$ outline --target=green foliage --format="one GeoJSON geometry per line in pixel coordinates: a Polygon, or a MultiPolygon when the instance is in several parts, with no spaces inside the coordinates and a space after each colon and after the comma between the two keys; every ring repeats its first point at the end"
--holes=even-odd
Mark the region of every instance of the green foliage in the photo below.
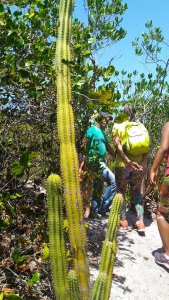
{"type": "MultiPolygon", "coordinates": [[[[79,126],[77,132],[80,133],[81,127],[85,127],[85,121],[94,110],[108,111],[111,112],[114,107],[113,103],[119,100],[119,91],[114,91],[114,82],[112,82],[112,76],[114,75],[115,69],[112,63],[113,57],[106,64],[101,65],[98,60],[99,53],[114,43],[125,37],[126,32],[120,25],[122,21],[122,17],[127,8],[127,5],[121,1],[110,1],[106,0],[98,1],[86,1],[85,6],[84,15],[86,12],[86,22],[80,22],[77,17],[73,21],[72,31],[73,45],[72,53],[74,65],[71,67],[73,98],[73,104],[76,120],[79,126]],[[91,97],[91,93],[96,92],[97,86],[100,86],[100,91],[109,92],[113,94],[113,98],[108,101],[102,101],[102,99],[97,99],[91,97]],[[100,82],[104,82],[101,87],[100,82]]],[[[76,138],[81,140],[82,135],[76,138]]]]}
{"type": "Polygon", "coordinates": [[[152,72],[147,75],[143,73],[139,74],[136,70],[130,73],[124,70],[120,74],[116,72],[117,79],[120,84],[121,88],[122,103],[126,103],[126,101],[136,106],[138,117],[148,130],[150,135],[151,145],[150,158],[153,159],[156,148],[160,141],[162,124],[168,120],[167,113],[169,105],[168,100],[168,94],[169,88],[168,79],[169,61],[166,56],[168,52],[169,48],[168,44],[163,35],[162,30],[158,27],[154,27],[152,21],[150,21],[145,24],[146,29],[141,38],[137,37],[132,44],[134,45],[136,54],[142,57],[143,61],[147,66],[151,64],[152,72]],[[157,114],[158,116],[158,123],[157,120],[157,114]]]}
{"type": "Polygon", "coordinates": [[[152,21],[145,23],[146,31],[142,33],[142,38],[136,38],[133,44],[135,48],[136,53],[142,56],[146,64],[151,64],[151,66],[154,66],[154,72],[147,75],[143,74],[140,74],[140,80],[135,83],[135,92],[133,96],[138,109],[139,114],[142,120],[150,133],[151,143],[151,147],[152,155],[154,155],[154,149],[156,148],[160,141],[159,141],[162,124],[167,120],[168,102],[168,94],[169,86],[167,78],[168,78],[169,62],[166,58],[166,54],[169,49],[169,47],[162,33],[162,30],[158,27],[154,27],[152,21]],[[158,116],[158,123],[157,120],[157,114],[158,116]]]}
{"type": "Polygon", "coordinates": [[[27,285],[31,287],[38,282],[40,278],[40,274],[37,272],[35,272],[32,277],[32,278],[27,281],[27,285]]]}
{"type": "Polygon", "coordinates": [[[29,170],[33,163],[33,160],[39,157],[39,153],[37,152],[30,151],[26,151],[21,157],[18,163],[17,161],[14,162],[10,165],[11,169],[12,175],[18,177],[23,176],[24,174],[29,172],[29,170]]]}
{"type": "Polygon", "coordinates": [[[26,1],[10,1],[10,4],[2,5],[1,3],[1,14],[3,13],[1,21],[1,36],[2,40],[1,47],[1,52],[2,58],[0,66],[1,74],[1,84],[8,83],[15,81],[27,89],[26,90],[30,97],[39,97],[42,91],[46,89],[49,82],[45,80],[45,76],[51,77],[52,69],[52,53],[54,50],[54,41],[50,40],[49,37],[55,36],[56,30],[54,25],[57,19],[57,2],[49,1],[37,1],[35,0],[30,2],[26,1]],[[44,76],[40,78],[38,74],[40,67],[41,69],[40,73],[44,76]],[[43,22],[40,21],[43,17],[43,22]]]}
{"type": "Polygon", "coordinates": [[[1,198],[2,196],[1,200],[2,198],[2,201],[8,201],[10,198],[10,193],[8,192],[3,192],[1,198]]]}
{"type": "MultiPolygon", "coordinates": [[[[89,33],[93,36],[94,40],[92,44],[93,49],[97,49],[105,46],[105,44],[109,44],[111,42],[115,42],[124,37],[125,37],[126,33],[122,28],[118,28],[120,23],[121,23],[121,19],[120,16],[124,14],[124,13],[127,8],[127,4],[122,4],[122,2],[120,1],[113,1],[101,0],[102,1],[93,0],[95,1],[87,0],[88,10],[88,17],[89,33]]],[[[91,41],[90,37],[88,41],[88,42],[91,41]]]]}
{"type": "Polygon", "coordinates": [[[24,262],[28,259],[29,255],[20,255],[19,251],[18,250],[14,250],[12,254],[12,258],[15,264],[16,263],[18,265],[23,264],[23,262],[24,262]]]}
{"type": "MultiPolygon", "coordinates": [[[[22,182],[32,178],[48,176],[52,172],[59,172],[58,158],[59,152],[55,125],[56,113],[55,91],[56,93],[54,59],[56,35],[58,28],[58,1],[47,0],[43,1],[36,0],[30,1],[18,1],[10,0],[1,5],[1,20],[0,25],[1,29],[0,62],[0,98],[2,111],[0,116],[1,140],[3,152],[1,156],[5,159],[2,164],[2,171],[6,172],[6,167],[10,169],[8,172],[8,178],[12,175],[22,182]],[[34,176],[34,166],[30,166],[29,170],[24,166],[19,161],[23,154],[30,151],[37,151],[40,153],[38,165],[34,176]],[[5,165],[7,160],[8,166],[5,165]]],[[[121,18],[127,7],[119,1],[111,1],[103,0],[100,4],[96,1],[91,3],[91,1],[86,2],[88,19],[88,24],[84,24],[76,18],[73,20],[72,41],[73,45],[72,50],[72,57],[68,64],[72,75],[73,97],[73,103],[76,119],[77,132],[81,140],[81,129],[84,125],[88,116],[93,109],[97,108],[110,111],[112,109],[111,100],[105,103],[88,100],[85,96],[89,97],[90,91],[94,90],[98,81],[103,78],[107,84],[114,72],[114,68],[112,64],[108,66],[100,66],[96,64],[97,51],[102,47],[115,42],[116,30],[120,40],[124,35],[124,30],[120,29],[121,18]]],[[[5,177],[4,184],[9,180],[5,177]]],[[[64,63],[69,60],[63,58],[64,63]]],[[[114,95],[113,102],[117,99],[114,95]]]]}
{"type": "Polygon", "coordinates": [[[44,1],[35,0],[31,1],[16,1],[10,0],[1,5],[0,11],[1,17],[0,26],[1,30],[0,61],[0,97],[1,107],[0,120],[2,153],[1,154],[2,159],[1,172],[3,172],[3,185],[5,186],[11,176],[17,177],[20,182],[27,181],[29,177],[37,179],[56,170],[57,152],[56,140],[53,136],[54,126],[52,122],[51,114],[55,111],[54,79],[55,75],[53,64],[54,58],[56,29],[58,5],[57,1],[46,0],[44,1]],[[31,158],[31,153],[39,152],[39,156],[35,159],[31,158]],[[36,160],[36,170],[33,160],[36,160]],[[51,154],[55,152],[55,157],[51,154]]]}
{"type": "MultiPolygon", "coordinates": [[[[120,113],[121,105],[127,101],[137,107],[138,115],[149,131],[151,138],[151,155],[155,153],[159,140],[162,123],[167,120],[168,100],[169,85],[167,80],[169,63],[164,53],[168,52],[168,46],[160,28],[154,28],[152,21],[147,22],[145,32],[133,42],[137,55],[143,58],[146,63],[154,64],[154,71],[146,76],[145,74],[138,74],[138,71],[129,72],[126,70],[116,71],[112,63],[112,58],[103,67],[98,60],[99,54],[107,49],[106,47],[115,43],[126,36],[126,31],[120,27],[123,15],[127,9],[127,5],[118,0],[85,1],[86,19],[84,23],[74,17],[71,35],[71,47],[72,53],[62,57],[56,67],[60,67],[69,83],[71,74],[72,88],[67,91],[64,84],[56,89],[55,82],[56,76],[54,60],[56,35],[60,28],[60,23],[58,19],[58,1],[48,0],[19,1],[10,0],[0,4],[0,26],[1,32],[0,57],[0,99],[1,103],[0,122],[1,135],[0,142],[1,165],[0,169],[1,179],[1,185],[0,208],[2,215],[0,222],[0,230],[5,232],[9,227],[12,233],[18,216],[26,214],[30,219],[35,217],[28,203],[24,203],[27,196],[39,206],[45,199],[44,194],[33,195],[23,189],[28,179],[41,181],[52,172],[60,172],[59,159],[59,153],[61,149],[62,174],[67,215],[64,224],[64,233],[70,232],[71,250],[62,255],[73,265],[78,278],[78,284],[82,290],[85,281],[88,296],[89,277],[88,264],[86,257],[86,243],[85,230],[82,219],[82,207],[78,179],[78,166],[76,150],[74,144],[80,149],[79,145],[89,117],[94,110],[120,113]],[[59,149],[55,125],[56,119],[56,110],[61,147],[59,149]],[[56,95],[60,98],[59,90],[65,94],[66,101],[55,101],[56,95]],[[74,119],[71,105],[72,103],[75,115],[76,136],[74,130],[74,119]]],[[[101,270],[97,281],[96,294],[101,300],[106,280],[106,298],[109,292],[110,282],[109,272],[104,274],[109,261],[112,266],[116,251],[116,243],[106,240],[103,245],[104,254],[101,263],[101,270]]],[[[15,248],[12,256],[16,266],[18,266],[27,260],[27,255],[22,255],[20,251],[15,248]]],[[[31,232],[29,242],[33,242],[41,227],[37,225],[31,232]]],[[[48,256],[48,248],[46,243],[41,253],[45,260],[48,256]]],[[[3,299],[15,297],[20,296],[2,294],[3,299]]],[[[22,233],[19,240],[20,244],[25,243],[22,233]]],[[[64,83],[63,78],[58,77],[58,82],[64,83]]],[[[115,236],[115,228],[111,234],[108,228],[110,236],[115,236]]],[[[70,31],[66,37],[70,40],[70,31]]]]}

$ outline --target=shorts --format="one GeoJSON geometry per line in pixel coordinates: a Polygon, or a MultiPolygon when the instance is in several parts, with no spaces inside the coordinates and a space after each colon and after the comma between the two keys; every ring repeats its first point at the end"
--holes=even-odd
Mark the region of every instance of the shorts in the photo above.
{"type": "Polygon", "coordinates": [[[160,190],[160,198],[159,202],[158,209],[161,215],[163,215],[166,221],[169,223],[169,176],[165,176],[161,185],[160,190]]]}

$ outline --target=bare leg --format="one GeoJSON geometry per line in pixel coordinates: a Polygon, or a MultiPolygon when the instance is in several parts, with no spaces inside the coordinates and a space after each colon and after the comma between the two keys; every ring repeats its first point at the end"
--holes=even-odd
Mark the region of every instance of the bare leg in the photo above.
{"type": "Polygon", "coordinates": [[[169,223],[163,218],[165,217],[160,216],[158,217],[157,218],[157,223],[159,231],[161,238],[165,251],[165,252],[169,257],[169,223]]]}

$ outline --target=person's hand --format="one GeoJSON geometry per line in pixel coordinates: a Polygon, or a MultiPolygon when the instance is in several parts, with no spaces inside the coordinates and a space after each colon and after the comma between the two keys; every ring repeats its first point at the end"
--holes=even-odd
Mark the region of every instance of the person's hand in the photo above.
{"type": "Polygon", "coordinates": [[[83,182],[84,177],[84,173],[82,169],[80,167],[79,172],[79,182],[83,182]]]}
{"type": "Polygon", "coordinates": [[[146,161],[142,161],[140,164],[143,168],[144,170],[147,166],[147,162],[146,161]]]}
{"type": "Polygon", "coordinates": [[[128,164],[136,171],[143,171],[143,167],[137,163],[132,161],[131,160],[128,164]]]}
{"type": "Polygon", "coordinates": [[[152,170],[150,172],[150,180],[151,184],[156,185],[157,181],[157,172],[156,172],[152,170]]]}

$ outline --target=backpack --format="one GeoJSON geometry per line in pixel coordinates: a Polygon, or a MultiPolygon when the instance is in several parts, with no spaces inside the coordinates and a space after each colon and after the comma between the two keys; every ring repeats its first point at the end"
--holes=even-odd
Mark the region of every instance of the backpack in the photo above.
{"type": "Polygon", "coordinates": [[[125,131],[125,143],[123,146],[124,152],[127,154],[135,156],[143,154],[148,152],[149,151],[150,143],[149,135],[147,130],[143,124],[139,122],[129,122],[126,124],[125,131]]]}

